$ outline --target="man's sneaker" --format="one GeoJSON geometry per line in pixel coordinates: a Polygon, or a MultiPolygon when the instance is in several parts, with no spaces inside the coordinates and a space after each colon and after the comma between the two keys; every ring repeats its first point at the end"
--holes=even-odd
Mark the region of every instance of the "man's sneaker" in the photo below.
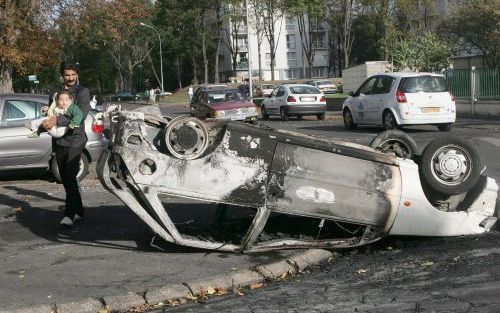
{"type": "Polygon", "coordinates": [[[67,227],[69,227],[73,226],[74,223],[72,219],[66,216],[60,221],[60,226],[67,227]]]}
{"type": "Polygon", "coordinates": [[[80,214],[75,214],[73,218],[74,223],[75,222],[83,220],[84,217],[79,215],[80,214]]]}

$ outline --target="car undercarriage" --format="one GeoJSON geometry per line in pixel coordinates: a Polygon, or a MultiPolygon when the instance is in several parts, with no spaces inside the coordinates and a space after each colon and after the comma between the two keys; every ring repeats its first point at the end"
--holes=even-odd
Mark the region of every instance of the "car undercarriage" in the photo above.
{"type": "Polygon", "coordinates": [[[441,189],[432,188],[436,183],[422,181],[422,165],[418,165],[414,160],[353,143],[320,140],[303,134],[234,122],[224,122],[208,119],[203,121],[187,116],[171,118],[148,112],[116,110],[109,113],[109,145],[96,166],[102,185],[123,201],[156,234],[168,242],[198,248],[225,251],[254,252],[276,249],[313,247],[332,248],[344,248],[368,244],[389,235],[450,236],[486,233],[496,222],[495,209],[498,187],[494,179],[481,175],[472,162],[462,156],[459,143],[445,151],[442,144],[437,147],[439,153],[433,151],[437,164],[431,165],[431,177],[436,176],[441,185],[441,189]],[[247,223],[243,223],[241,236],[231,236],[223,231],[221,236],[207,236],[202,232],[185,232],[170,216],[166,197],[178,197],[218,204],[219,213],[234,209],[244,209],[247,223]],[[287,233],[270,233],[267,228],[276,220],[285,224],[293,218],[300,226],[292,226],[287,233]],[[462,191],[466,179],[467,190],[462,191]],[[472,172],[473,165],[477,175],[472,172]]]}

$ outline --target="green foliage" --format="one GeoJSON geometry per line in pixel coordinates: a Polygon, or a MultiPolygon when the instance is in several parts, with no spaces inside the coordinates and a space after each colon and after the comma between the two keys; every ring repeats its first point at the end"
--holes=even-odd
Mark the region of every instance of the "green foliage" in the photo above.
{"type": "Polygon", "coordinates": [[[500,1],[496,0],[472,0],[467,2],[461,6],[454,12],[440,25],[439,30],[443,33],[454,39],[458,42],[465,42],[480,49],[485,56],[489,66],[495,68],[500,66],[500,1]]]}
{"type": "Polygon", "coordinates": [[[427,32],[420,36],[410,36],[402,38],[395,42],[391,49],[386,49],[397,70],[426,71],[435,72],[448,67],[450,63],[451,49],[450,45],[448,42],[437,37],[434,33],[427,32]]]}

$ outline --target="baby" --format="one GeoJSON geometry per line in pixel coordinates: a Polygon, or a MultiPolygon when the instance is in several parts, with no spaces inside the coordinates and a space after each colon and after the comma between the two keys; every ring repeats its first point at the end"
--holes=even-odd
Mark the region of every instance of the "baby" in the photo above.
{"type": "Polygon", "coordinates": [[[50,117],[55,116],[65,115],[71,119],[68,127],[62,126],[55,126],[46,131],[54,138],[60,138],[65,134],[68,128],[73,129],[80,126],[83,119],[83,114],[79,107],[74,103],[72,95],[68,91],[64,90],[54,94],[54,99],[47,112],[47,117],[33,120],[28,127],[33,131],[27,135],[31,138],[36,138],[40,136],[40,134],[46,130],[41,125],[43,121],[50,117]]]}

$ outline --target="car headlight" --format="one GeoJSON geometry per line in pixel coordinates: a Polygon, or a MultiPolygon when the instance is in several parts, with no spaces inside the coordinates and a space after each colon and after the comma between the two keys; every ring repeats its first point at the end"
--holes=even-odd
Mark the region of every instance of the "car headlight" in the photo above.
{"type": "Polygon", "coordinates": [[[216,117],[219,116],[224,116],[226,115],[226,111],[224,110],[219,110],[214,112],[216,113],[214,114],[216,117]]]}
{"type": "Polygon", "coordinates": [[[250,107],[248,108],[247,109],[248,114],[249,113],[253,113],[256,112],[256,107],[250,107]]]}

